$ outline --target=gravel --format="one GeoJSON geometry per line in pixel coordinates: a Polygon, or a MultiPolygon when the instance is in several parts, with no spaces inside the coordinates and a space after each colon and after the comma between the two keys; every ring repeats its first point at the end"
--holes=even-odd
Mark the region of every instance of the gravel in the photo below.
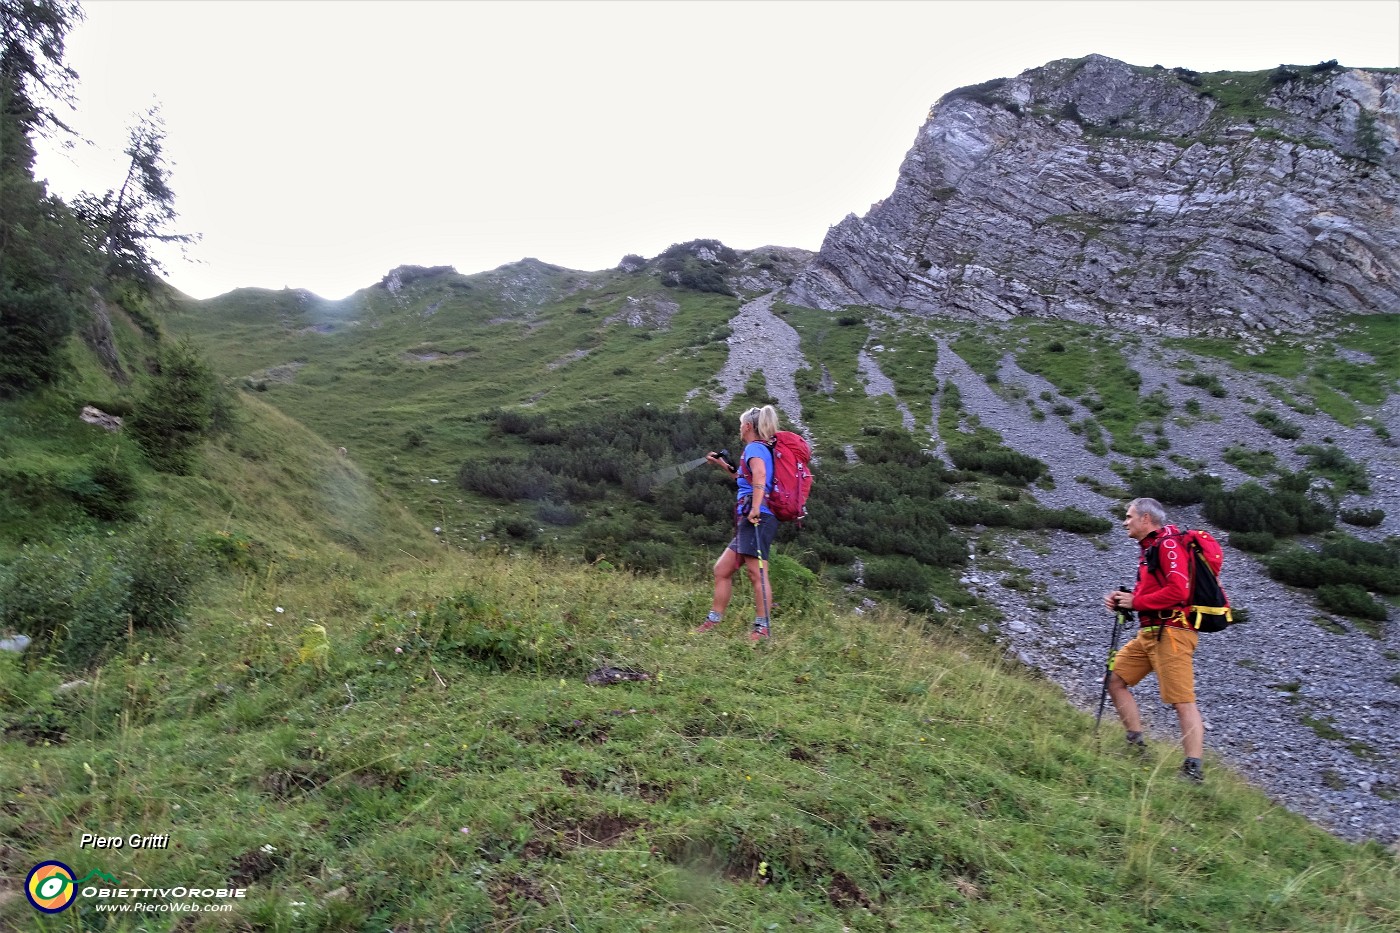
{"type": "MultiPolygon", "coordinates": [[[[1236,606],[1248,607],[1251,623],[1201,637],[1196,657],[1198,703],[1206,722],[1206,751],[1264,790],[1273,800],[1349,840],[1400,842],[1400,626],[1388,622],[1380,639],[1356,630],[1351,622],[1317,609],[1310,596],[1273,581],[1253,556],[1229,547],[1222,581],[1236,606]]],[[[1092,714],[1097,708],[1113,618],[1100,604],[1102,594],[1133,578],[1137,545],[1118,527],[1100,537],[1052,532],[999,534],[1007,552],[995,556],[998,567],[1008,560],[1028,572],[1032,585],[1005,586],[1011,575],[972,558],[963,580],[971,592],[995,604],[1005,616],[995,635],[1011,654],[1061,687],[1070,703],[1092,714]]],[[[1249,478],[1220,458],[1232,442],[1270,451],[1290,470],[1305,465],[1295,447],[1330,438],[1369,469],[1372,492],[1343,504],[1385,509],[1386,520],[1376,529],[1345,528],[1356,536],[1376,541],[1400,531],[1400,451],[1371,428],[1376,421],[1400,437],[1400,397],[1393,395],[1353,429],[1323,414],[1301,415],[1275,401],[1267,389],[1273,377],[1241,373],[1223,364],[1192,359],[1193,369],[1217,374],[1230,392],[1223,400],[1178,382],[1180,355],[1145,336],[1129,358],[1142,376],[1142,394],[1165,385],[1178,418],[1188,397],[1199,401],[1203,416],[1190,422],[1165,424],[1171,452],[1202,461],[1230,487],[1249,478]],[[1265,404],[1304,429],[1298,441],[1278,440],[1249,416],[1265,404]]],[[[1118,516],[1123,506],[1075,481],[1081,476],[1114,486],[1123,482],[1110,468],[1117,456],[1098,457],[1067,426],[1089,414],[1074,402],[1071,415],[1032,419],[1029,401],[1054,387],[1003,359],[994,389],[944,344],[940,344],[935,376],[958,386],[966,413],[1000,434],[1007,446],[1049,463],[1054,487],[1033,487],[1034,496],[1045,506],[1118,516]]],[[[719,379],[727,386],[739,386],[761,368],[788,418],[801,424],[793,373],[804,364],[795,332],[771,312],[771,294],[747,303],[735,320],[730,359],[719,379]]],[[[1135,690],[1149,733],[1163,741],[1179,742],[1175,712],[1161,704],[1152,676],[1135,690]]],[[[859,362],[869,395],[894,393],[873,355],[863,353],[859,362]]],[[[1203,520],[1198,508],[1174,509],[1170,521],[1229,537],[1203,520]]],[[[1111,709],[1105,715],[1105,740],[1122,734],[1111,709]]],[[[1173,473],[1185,472],[1161,459],[1173,473]]]]}
{"type": "Polygon", "coordinates": [[[794,329],[770,310],[776,292],[771,292],[744,304],[731,322],[731,335],[728,339],[729,353],[728,361],[717,377],[722,389],[713,397],[720,408],[726,407],[743,389],[754,373],[763,371],[769,395],[778,401],[778,406],[800,433],[807,433],[802,420],[802,409],[795,383],[795,373],[806,365],[800,350],[800,337],[794,329]]]}

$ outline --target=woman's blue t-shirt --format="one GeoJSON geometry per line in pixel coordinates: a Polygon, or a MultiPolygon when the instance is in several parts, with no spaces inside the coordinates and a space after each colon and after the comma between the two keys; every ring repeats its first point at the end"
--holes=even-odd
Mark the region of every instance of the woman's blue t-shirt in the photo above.
{"type": "Polygon", "coordinates": [[[765,497],[760,506],[760,513],[772,514],[767,504],[767,498],[772,493],[774,480],[774,466],[772,452],[768,445],[758,441],[753,441],[746,446],[742,454],[741,467],[738,479],[738,501],[742,502],[751,496],[753,488],[749,475],[748,463],[752,458],[759,458],[765,463],[765,497]]]}

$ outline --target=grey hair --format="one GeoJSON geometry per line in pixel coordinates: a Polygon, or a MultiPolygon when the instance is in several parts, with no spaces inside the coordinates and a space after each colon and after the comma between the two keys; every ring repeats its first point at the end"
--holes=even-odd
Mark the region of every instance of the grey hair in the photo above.
{"type": "Polygon", "coordinates": [[[1167,514],[1162,504],[1157,499],[1144,497],[1132,500],[1128,505],[1128,510],[1135,510],[1138,516],[1147,518],[1159,527],[1167,524],[1167,514]]]}

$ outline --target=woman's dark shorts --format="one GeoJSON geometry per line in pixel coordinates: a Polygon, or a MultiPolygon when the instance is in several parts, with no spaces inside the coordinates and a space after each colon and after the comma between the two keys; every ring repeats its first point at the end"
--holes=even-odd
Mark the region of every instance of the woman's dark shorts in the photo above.
{"type": "Polygon", "coordinates": [[[771,555],[771,550],[779,522],[771,513],[761,513],[759,525],[755,526],[749,522],[746,516],[741,516],[735,538],[729,543],[728,548],[743,556],[761,557],[767,560],[771,555]]]}

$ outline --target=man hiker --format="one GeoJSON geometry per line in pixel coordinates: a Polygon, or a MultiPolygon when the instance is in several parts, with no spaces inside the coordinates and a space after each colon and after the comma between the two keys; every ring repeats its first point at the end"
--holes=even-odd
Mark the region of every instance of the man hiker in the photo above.
{"type": "Polygon", "coordinates": [[[1143,747],[1141,715],[1130,689],[1150,672],[1156,672],[1162,702],[1174,707],[1178,716],[1186,758],[1179,774],[1193,783],[1202,783],[1203,723],[1195,701],[1193,661],[1198,635],[1188,624],[1184,610],[1190,599],[1189,556],[1178,542],[1176,527],[1168,524],[1163,506],[1153,498],[1138,498],[1129,503],[1123,524],[1129,536],[1140,544],[1137,579],[1133,591],[1116,590],[1104,596],[1104,606],[1115,612],[1137,611],[1139,624],[1138,635],[1115,655],[1108,679],[1108,691],[1127,732],[1127,741],[1134,746],[1143,747]]]}

